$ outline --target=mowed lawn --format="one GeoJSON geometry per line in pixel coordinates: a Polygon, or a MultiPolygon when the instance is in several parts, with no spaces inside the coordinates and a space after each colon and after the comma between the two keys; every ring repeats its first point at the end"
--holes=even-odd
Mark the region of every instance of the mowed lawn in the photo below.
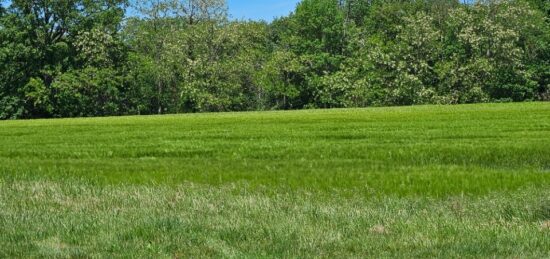
{"type": "Polygon", "coordinates": [[[524,257],[550,258],[550,103],[522,103],[449,106],[437,106],[180,115],[17,121],[0,121],[0,257],[239,257],[524,257]]]}

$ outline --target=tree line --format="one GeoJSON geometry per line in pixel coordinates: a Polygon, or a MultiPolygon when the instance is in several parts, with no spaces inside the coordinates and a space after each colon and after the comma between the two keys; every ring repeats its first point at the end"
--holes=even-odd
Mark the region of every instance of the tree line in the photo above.
{"type": "Polygon", "coordinates": [[[0,119],[67,117],[288,109],[354,107],[429,104],[453,104],[485,102],[533,101],[550,99],[550,0],[491,0],[465,3],[457,0],[302,0],[290,15],[267,22],[236,20],[228,18],[225,0],[55,0],[13,0],[8,4],[0,4],[0,119]]]}

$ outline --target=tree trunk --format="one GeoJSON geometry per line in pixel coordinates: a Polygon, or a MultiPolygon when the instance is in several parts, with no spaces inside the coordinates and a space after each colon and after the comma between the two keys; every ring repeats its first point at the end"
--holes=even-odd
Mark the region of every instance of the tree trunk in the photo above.
{"type": "Polygon", "coordinates": [[[159,81],[157,85],[158,91],[158,114],[162,114],[163,110],[162,103],[162,83],[159,81]]]}

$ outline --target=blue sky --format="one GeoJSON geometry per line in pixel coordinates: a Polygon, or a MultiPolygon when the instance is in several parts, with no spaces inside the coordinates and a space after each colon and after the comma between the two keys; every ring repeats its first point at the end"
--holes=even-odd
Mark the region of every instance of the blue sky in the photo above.
{"type": "Polygon", "coordinates": [[[274,17],[278,17],[287,15],[294,10],[296,5],[301,0],[227,0],[229,7],[229,11],[231,18],[236,19],[244,19],[261,20],[272,21],[274,17]]]}
{"type": "MultiPolygon", "coordinates": [[[[229,12],[232,19],[246,19],[272,21],[276,17],[286,16],[287,15],[294,10],[297,4],[301,0],[227,0],[229,8],[229,12]]],[[[9,3],[9,0],[0,0],[0,2],[9,3]]]]}

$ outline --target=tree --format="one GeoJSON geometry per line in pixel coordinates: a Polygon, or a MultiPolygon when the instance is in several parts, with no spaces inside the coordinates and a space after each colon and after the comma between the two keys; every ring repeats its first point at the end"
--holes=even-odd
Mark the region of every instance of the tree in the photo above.
{"type": "Polygon", "coordinates": [[[462,55],[455,55],[456,62],[461,68],[455,68],[453,74],[457,75],[464,75],[451,88],[457,89],[459,93],[474,86],[478,87],[477,92],[482,91],[495,101],[512,101],[531,100],[535,98],[537,85],[536,80],[528,70],[529,63],[534,62],[544,49],[532,36],[543,33],[534,24],[543,25],[543,17],[537,17],[537,12],[518,2],[510,2],[491,1],[483,3],[479,3],[467,8],[457,9],[453,12],[449,20],[450,25],[456,33],[456,46],[462,55]],[[477,75],[473,79],[470,75],[477,75]]]}
{"type": "MultiPolygon", "coordinates": [[[[267,27],[264,23],[248,22],[232,22],[215,27],[213,34],[214,38],[210,39],[209,33],[194,34],[201,31],[195,26],[192,31],[188,31],[186,37],[192,36],[195,40],[194,45],[194,53],[192,57],[187,57],[181,68],[182,74],[181,86],[182,110],[191,111],[222,111],[259,109],[263,108],[263,97],[265,89],[259,84],[256,71],[261,69],[266,54],[267,42],[266,38],[267,27]]],[[[202,30],[210,30],[210,25],[202,26],[202,30]]],[[[189,42],[187,39],[182,42],[189,42]]]]}
{"type": "Polygon", "coordinates": [[[127,50],[120,38],[116,35],[111,34],[103,29],[98,28],[94,28],[80,33],[75,37],[74,44],[77,54],[75,58],[79,67],[97,67],[101,68],[122,66],[126,59],[127,50]]]}
{"type": "Polygon", "coordinates": [[[0,65],[5,66],[0,73],[0,88],[3,88],[3,96],[10,96],[11,100],[18,100],[24,107],[24,116],[33,117],[50,116],[43,109],[33,106],[37,103],[26,97],[34,96],[36,92],[25,92],[30,89],[35,89],[42,83],[46,89],[40,93],[52,92],[51,85],[56,78],[69,70],[78,69],[83,66],[75,59],[79,52],[75,44],[76,37],[81,34],[94,28],[101,28],[107,33],[113,35],[118,32],[123,17],[126,0],[61,0],[57,1],[39,0],[32,1],[22,0],[13,0],[6,14],[1,17],[0,26],[2,30],[0,53],[0,65]]]}
{"type": "Polygon", "coordinates": [[[269,106],[275,109],[289,109],[298,108],[297,106],[301,104],[299,100],[295,99],[300,96],[300,84],[304,82],[303,73],[304,68],[297,57],[292,52],[280,50],[273,53],[268,61],[263,66],[260,77],[261,82],[265,87],[267,101],[269,106]]]}
{"type": "Polygon", "coordinates": [[[547,18],[550,18],[550,1],[546,0],[524,0],[534,8],[539,10],[546,15],[547,18]]]}
{"type": "Polygon", "coordinates": [[[35,73],[48,85],[53,81],[55,75],[71,67],[70,57],[74,52],[74,36],[98,26],[112,33],[116,32],[122,18],[124,5],[127,0],[104,0],[100,1],[74,0],[62,0],[56,1],[38,0],[34,1],[22,0],[12,0],[11,9],[15,17],[13,25],[25,34],[25,38],[29,41],[31,47],[37,50],[38,54],[32,62],[37,68],[35,73]]]}
{"type": "Polygon", "coordinates": [[[135,16],[123,19],[127,0],[12,0],[9,9],[0,4],[0,118],[88,116],[246,110],[348,107],[425,104],[430,103],[449,104],[496,101],[550,100],[550,35],[549,2],[545,0],[486,0],[465,4],[458,0],[407,1],[357,0],[302,0],[290,16],[278,18],[271,23],[228,20],[225,0],[132,0],[135,16]]]}
{"type": "Polygon", "coordinates": [[[83,117],[96,116],[119,115],[123,112],[120,109],[122,103],[120,91],[123,87],[123,79],[115,70],[108,68],[101,68],[90,67],[66,73],[56,78],[52,85],[54,92],[52,99],[53,113],[55,117],[83,117]]]}
{"type": "Polygon", "coordinates": [[[195,46],[191,38],[183,44],[187,48],[186,53],[181,53],[182,49],[177,47],[181,44],[180,32],[188,28],[209,24],[208,30],[204,31],[210,36],[204,40],[210,45],[213,39],[214,25],[218,22],[225,19],[226,2],[222,0],[142,0],[137,2],[136,8],[140,13],[141,18],[133,20],[129,27],[128,32],[131,38],[130,44],[134,46],[136,52],[146,57],[153,65],[148,67],[154,70],[149,73],[154,76],[156,91],[156,97],[157,113],[162,113],[166,111],[177,111],[179,102],[177,84],[179,73],[177,68],[179,61],[192,60],[195,46]]]}
{"type": "Polygon", "coordinates": [[[372,6],[378,1],[374,0],[340,0],[340,6],[345,14],[346,23],[353,23],[358,26],[363,26],[369,18],[370,13],[372,6]]]}
{"type": "MultiPolygon", "coordinates": [[[[292,79],[292,84],[298,86],[298,92],[296,98],[293,102],[293,108],[314,107],[320,105],[316,99],[320,78],[324,75],[337,71],[343,59],[347,43],[344,27],[344,16],[338,0],[306,0],[299,3],[295,12],[291,16],[275,21],[273,25],[279,34],[276,38],[278,42],[274,53],[278,55],[284,53],[290,52],[295,60],[289,61],[284,58],[286,64],[293,64],[291,71],[295,71],[297,66],[300,66],[300,75],[284,75],[285,80],[292,79]]],[[[286,82],[280,85],[290,85],[286,82]]]]}

